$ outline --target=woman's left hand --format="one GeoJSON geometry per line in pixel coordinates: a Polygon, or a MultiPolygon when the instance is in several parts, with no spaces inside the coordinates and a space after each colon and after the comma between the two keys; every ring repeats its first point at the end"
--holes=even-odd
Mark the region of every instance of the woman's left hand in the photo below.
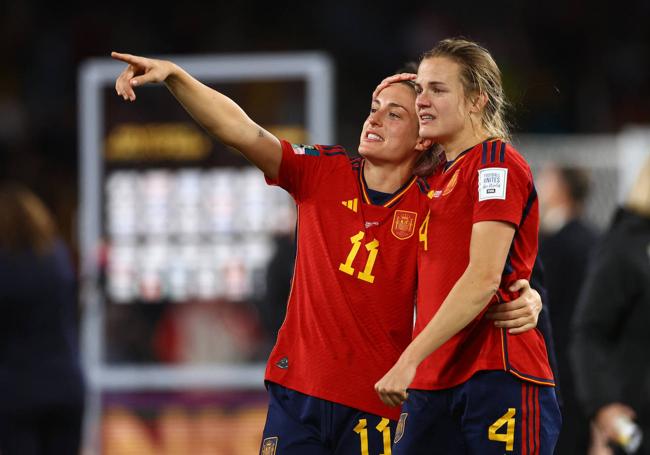
{"type": "Polygon", "coordinates": [[[508,289],[512,292],[521,291],[520,296],[516,299],[512,301],[494,305],[487,311],[485,317],[494,320],[494,325],[499,328],[507,328],[511,334],[519,334],[535,328],[537,325],[539,315],[542,309],[542,303],[541,298],[538,292],[530,287],[530,283],[526,280],[522,279],[517,281],[508,289]]]}

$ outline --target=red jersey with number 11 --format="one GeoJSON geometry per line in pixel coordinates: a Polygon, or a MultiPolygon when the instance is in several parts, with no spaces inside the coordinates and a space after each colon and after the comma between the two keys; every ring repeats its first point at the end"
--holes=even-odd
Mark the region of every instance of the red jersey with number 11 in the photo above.
{"type": "Polygon", "coordinates": [[[429,202],[421,192],[424,182],[413,177],[383,205],[370,205],[363,176],[364,160],[350,159],[341,147],[309,146],[292,145],[282,141],[283,157],[277,182],[270,182],[286,189],[296,201],[298,213],[297,252],[295,271],[286,316],[266,369],[265,379],[309,395],[396,420],[400,410],[383,405],[374,390],[374,384],[391,368],[411,339],[416,284],[418,232],[429,202]]]}
{"type": "MultiPolygon", "coordinates": [[[[419,278],[415,335],[419,334],[438,310],[452,288],[468,266],[472,228],[475,223],[486,221],[501,221],[515,226],[516,230],[503,272],[500,287],[488,306],[515,299],[507,288],[519,278],[529,279],[537,253],[538,226],[539,222],[537,197],[530,169],[523,157],[507,143],[495,140],[479,144],[464,152],[452,162],[443,163],[430,179],[430,214],[422,235],[422,245],[419,257],[419,278]]],[[[439,348],[420,365],[411,387],[421,389],[438,389],[449,388],[464,382],[479,370],[505,370],[522,379],[540,384],[553,385],[553,376],[548,362],[546,347],[541,333],[536,329],[517,335],[510,335],[507,330],[494,327],[493,321],[485,319],[483,311],[475,320],[439,348]]]]}

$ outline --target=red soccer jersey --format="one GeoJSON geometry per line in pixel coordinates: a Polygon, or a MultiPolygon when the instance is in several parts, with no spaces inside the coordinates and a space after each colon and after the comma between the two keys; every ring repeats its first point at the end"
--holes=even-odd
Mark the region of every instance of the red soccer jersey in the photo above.
{"type": "Polygon", "coordinates": [[[267,365],[265,379],[303,393],[396,420],[400,410],[383,405],[374,390],[374,384],[391,368],[411,339],[417,268],[418,229],[427,210],[428,201],[421,191],[423,181],[413,178],[383,206],[369,204],[363,176],[363,159],[349,159],[343,148],[319,146],[312,147],[292,145],[282,141],[283,157],[277,182],[270,182],[286,189],[295,199],[298,211],[297,258],[286,317],[267,365]]]}
{"type": "MultiPolygon", "coordinates": [[[[468,266],[472,224],[484,221],[502,221],[515,225],[516,231],[503,272],[500,287],[490,304],[513,300],[515,296],[506,289],[516,280],[523,278],[529,279],[537,252],[538,227],[539,221],[537,197],[530,169],[523,157],[511,146],[496,139],[479,144],[460,155],[455,161],[443,164],[430,179],[430,213],[420,232],[419,277],[415,336],[421,332],[442,304],[447,295],[468,266]]],[[[479,370],[505,370],[523,379],[542,384],[553,385],[553,379],[542,334],[536,329],[517,335],[509,335],[507,330],[494,327],[493,321],[485,319],[483,311],[475,320],[439,348],[420,365],[411,387],[430,390],[448,388],[466,381],[479,370]]]]}

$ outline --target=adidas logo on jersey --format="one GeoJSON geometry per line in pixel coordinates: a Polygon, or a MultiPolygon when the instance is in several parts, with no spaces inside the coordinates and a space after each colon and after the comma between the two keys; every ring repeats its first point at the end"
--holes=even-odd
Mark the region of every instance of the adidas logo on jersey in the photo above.
{"type": "Polygon", "coordinates": [[[355,199],[345,201],[347,200],[342,201],[342,205],[346,207],[356,213],[358,209],[358,198],[353,198],[355,199]]]}

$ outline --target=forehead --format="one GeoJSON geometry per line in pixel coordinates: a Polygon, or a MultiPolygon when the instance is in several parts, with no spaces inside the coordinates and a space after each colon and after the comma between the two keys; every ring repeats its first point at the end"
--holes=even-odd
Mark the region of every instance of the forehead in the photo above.
{"type": "Polygon", "coordinates": [[[380,92],[376,98],[376,100],[380,102],[380,104],[384,105],[392,103],[397,104],[405,108],[408,112],[414,111],[415,93],[414,89],[402,83],[396,83],[387,87],[380,92]]]}
{"type": "Polygon", "coordinates": [[[424,60],[419,64],[416,82],[421,85],[436,82],[451,83],[460,81],[459,75],[460,73],[460,65],[456,62],[446,57],[432,57],[424,60]]]}

